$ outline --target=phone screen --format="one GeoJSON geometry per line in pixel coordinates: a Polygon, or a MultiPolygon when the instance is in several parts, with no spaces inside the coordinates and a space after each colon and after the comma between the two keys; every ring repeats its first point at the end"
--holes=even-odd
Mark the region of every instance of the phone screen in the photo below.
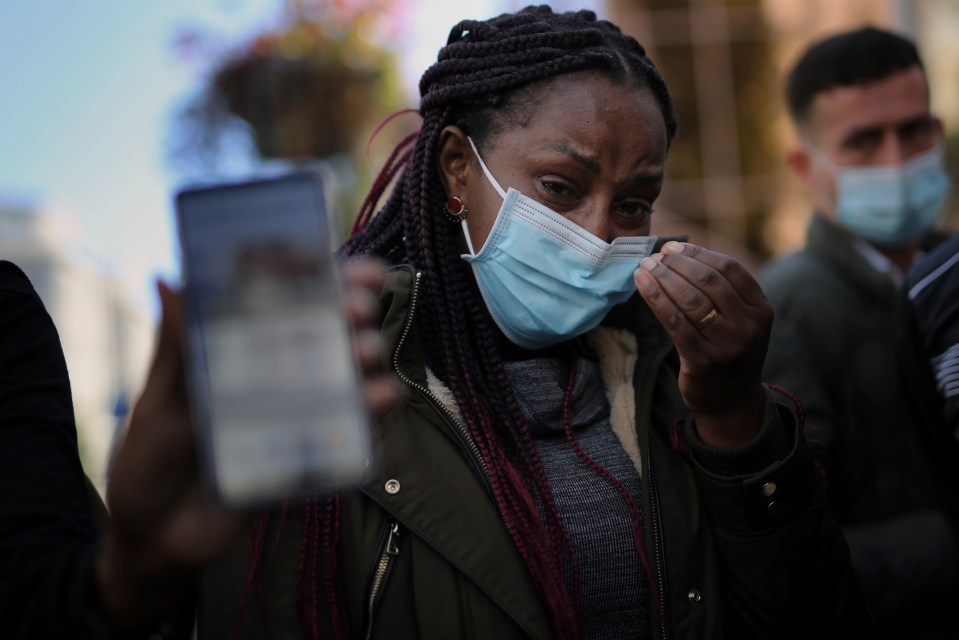
{"type": "Polygon", "coordinates": [[[359,480],[369,459],[368,425],[361,400],[348,329],[339,299],[338,280],[323,189],[317,175],[293,174],[279,178],[181,191],[177,196],[177,214],[189,311],[188,354],[192,405],[211,486],[221,502],[240,505],[304,495],[323,488],[359,480]]]}

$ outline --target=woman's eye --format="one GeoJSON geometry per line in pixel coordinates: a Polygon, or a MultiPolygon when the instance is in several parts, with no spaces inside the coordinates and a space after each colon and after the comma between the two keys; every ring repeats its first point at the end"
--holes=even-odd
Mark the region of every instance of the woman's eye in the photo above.
{"type": "Polygon", "coordinates": [[[653,208],[651,205],[641,201],[626,201],[620,203],[617,207],[618,211],[622,216],[630,218],[640,218],[644,219],[653,213],[653,208]]]}
{"type": "Polygon", "coordinates": [[[542,180],[541,183],[544,188],[550,195],[562,197],[569,197],[573,195],[572,190],[569,186],[562,182],[554,180],[542,180]]]}

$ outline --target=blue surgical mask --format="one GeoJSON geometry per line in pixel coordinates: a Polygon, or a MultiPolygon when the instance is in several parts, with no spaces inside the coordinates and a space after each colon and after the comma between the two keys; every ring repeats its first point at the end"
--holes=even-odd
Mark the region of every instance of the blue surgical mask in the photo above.
{"type": "Polygon", "coordinates": [[[650,236],[617,238],[610,244],[591,234],[568,219],[512,188],[505,192],[486,167],[474,143],[469,141],[487,178],[503,200],[490,234],[478,254],[474,251],[466,222],[461,223],[470,253],[462,256],[472,267],[480,291],[490,313],[502,333],[515,344],[532,349],[545,348],[590,331],[600,323],[612,307],[625,301],[636,291],[632,275],[643,259],[651,254],[657,238],[650,236]]]}
{"type": "Polygon", "coordinates": [[[919,238],[933,227],[950,188],[950,181],[943,165],[943,147],[938,145],[900,165],[853,167],[837,167],[816,152],[817,159],[834,173],[837,186],[836,218],[839,223],[856,235],[881,246],[898,246],[919,238]]]}

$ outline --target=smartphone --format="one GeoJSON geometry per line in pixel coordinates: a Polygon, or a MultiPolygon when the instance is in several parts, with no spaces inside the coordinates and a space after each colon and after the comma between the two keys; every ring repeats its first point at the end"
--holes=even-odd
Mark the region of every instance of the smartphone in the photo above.
{"type": "Polygon", "coordinates": [[[188,316],[187,355],[190,400],[203,472],[214,499],[224,505],[242,507],[305,496],[362,479],[371,459],[369,421],[361,399],[360,375],[354,362],[349,329],[340,300],[340,286],[332,239],[332,226],[321,176],[303,172],[250,181],[184,189],[174,196],[188,316]]]}

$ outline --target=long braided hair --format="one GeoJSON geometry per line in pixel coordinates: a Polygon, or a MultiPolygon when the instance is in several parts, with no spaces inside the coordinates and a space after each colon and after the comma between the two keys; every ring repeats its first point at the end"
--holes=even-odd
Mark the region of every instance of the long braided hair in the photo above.
{"type": "Polygon", "coordinates": [[[428,361],[452,392],[469,429],[489,467],[489,483],[503,519],[550,614],[558,637],[578,637],[575,609],[579,594],[569,592],[563,578],[565,570],[576,576],[576,560],[569,537],[561,521],[532,438],[507,381],[496,345],[495,328],[483,311],[484,304],[471,285],[472,272],[459,256],[459,225],[451,224],[442,213],[446,196],[436,164],[440,132],[446,125],[457,124],[480,145],[518,120],[544,80],[572,72],[592,71],[651,90],[661,108],[669,141],[676,131],[676,118],[665,83],[639,43],[608,21],[598,20],[592,11],[555,13],[547,6],[530,6],[514,14],[504,14],[486,21],[464,20],[452,28],[447,44],[420,80],[422,129],[401,143],[382,170],[363,205],[345,250],[347,254],[376,254],[392,263],[409,262],[423,274],[421,317],[425,334],[433,336],[428,361]],[[397,185],[380,212],[372,214],[387,186],[402,168],[397,185]]]}
{"type": "MultiPolygon", "coordinates": [[[[546,80],[577,71],[595,72],[651,91],[660,106],[669,142],[676,132],[676,117],[665,83],[639,43],[608,21],[598,20],[593,11],[555,13],[545,4],[483,21],[465,20],[454,26],[436,61],[420,80],[422,126],[419,131],[399,143],[380,172],[363,204],[343,252],[347,255],[376,254],[392,264],[410,263],[423,275],[419,316],[424,334],[432,336],[427,359],[435,374],[448,386],[489,470],[488,482],[501,516],[551,617],[557,638],[579,637],[576,615],[578,596],[576,558],[569,535],[563,526],[532,438],[509,385],[498,352],[496,332],[470,279],[474,276],[458,254],[459,225],[451,224],[444,215],[445,192],[436,163],[440,133],[446,125],[456,124],[480,144],[517,123],[546,80]],[[375,208],[394,179],[396,185],[377,214],[375,208]],[[568,590],[563,574],[574,576],[573,588],[568,590]]],[[[318,503],[307,515],[314,515],[304,535],[305,555],[314,567],[320,557],[325,575],[335,566],[335,543],[339,524],[319,517],[318,503]],[[323,545],[308,545],[307,536],[320,536],[323,545]]],[[[336,615],[336,591],[328,574],[322,579],[337,635],[344,633],[342,616],[336,615]]],[[[302,610],[309,637],[317,637],[315,615],[317,581],[308,578],[313,595],[300,594],[314,603],[312,616],[302,610]]],[[[336,517],[335,496],[327,501],[325,513],[336,517]]]]}

